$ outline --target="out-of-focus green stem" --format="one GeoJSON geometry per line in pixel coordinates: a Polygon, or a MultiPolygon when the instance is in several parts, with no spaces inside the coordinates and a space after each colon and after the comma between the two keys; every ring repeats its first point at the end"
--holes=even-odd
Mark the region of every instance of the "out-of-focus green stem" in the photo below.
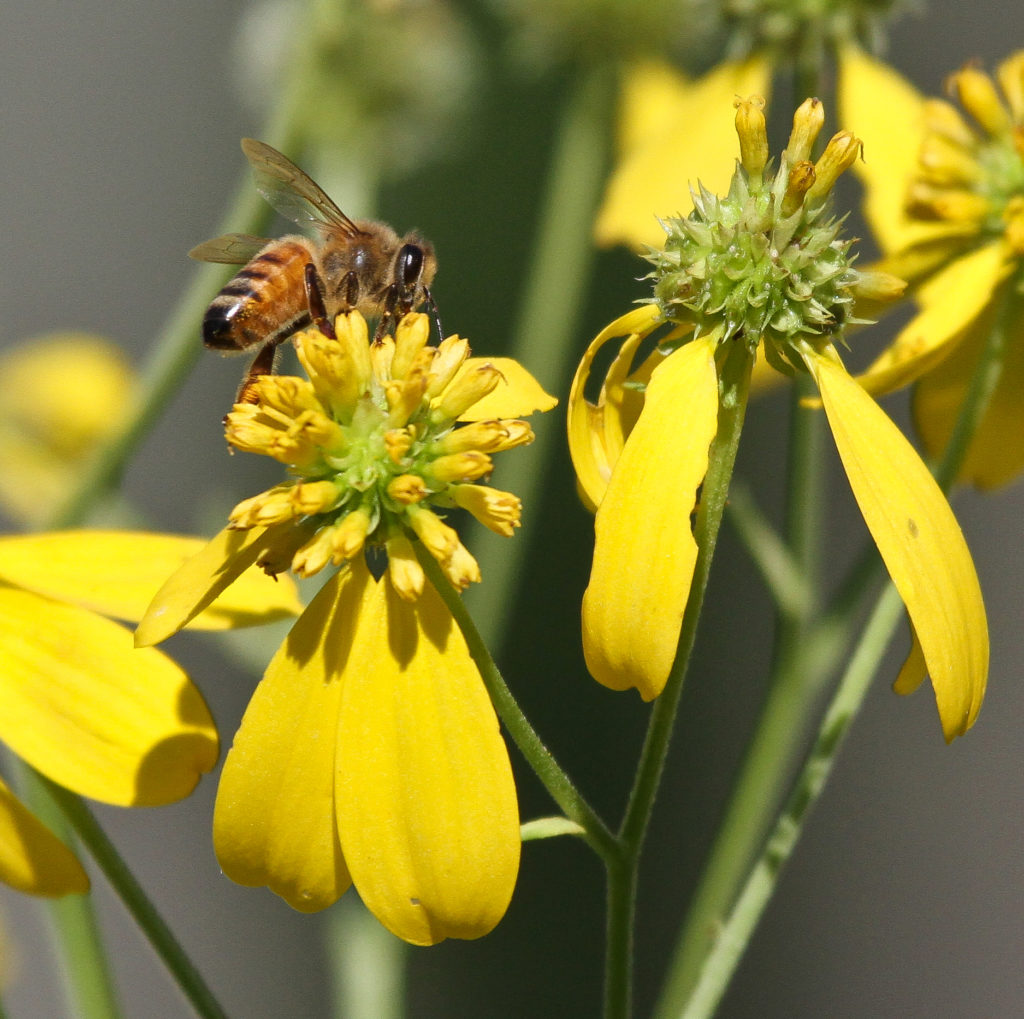
{"type": "MultiPolygon", "coordinates": [[[[154,343],[153,353],[143,372],[133,405],[117,433],[95,454],[68,498],[47,523],[47,530],[80,525],[88,519],[90,513],[117,485],[127,462],[158,420],[203,351],[199,329],[205,309],[226,280],[225,266],[208,264],[197,267],[189,284],[154,343]]],[[[229,232],[262,234],[273,212],[256,190],[247,169],[218,231],[212,229],[210,236],[229,232]]],[[[297,144],[294,107],[303,93],[301,76],[296,76],[296,82],[270,118],[264,136],[269,143],[280,149],[289,150],[297,144]]]]}
{"type": "Polygon", "coordinates": [[[226,1019],[226,1015],[196,969],[123,860],[80,797],[38,774],[37,780],[73,828],[80,842],[89,850],[123,904],[141,929],[179,987],[198,1015],[206,1019],[226,1019]]]}
{"type": "MultiPolygon", "coordinates": [[[[59,935],[64,964],[66,994],[75,1014],[85,1019],[116,1019],[121,1012],[103,945],[91,895],[83,894],[66,896],[50,901],[49,906],[55,930],[59,935]]],[[[31,768],[23,764],[20,769],[26,798],[35,813],[55,835],[68,845],[74,845],[74,832],[62,810],[49,793],[49,784],[31,768]]]]}
{"type": "MultiPolygon", "coordinates": [[[[611,117],[614,104],[614,82],[610,67],[596,66],[580,72],[581,79],[569,85],[557,130],[535,245],[509,352],[548,388],[558,392],[567,384],[578,348],[575,342],[594,260],[592,229],[608,160],[611,117]]],[[[513,544],[476,525],[467,544],[486,560],[486,580],[469,597],[475,621],[492,647],[501,641],[501,627],[509,617],[523,563],[530,550],[541,498],[553,458],[554,444],[565,435],[554,420],[540,421],[536,439],[526,456],[504,458],[499,469],[500,486],[519,495],[524,507],[523,524],[513,544]]]]}

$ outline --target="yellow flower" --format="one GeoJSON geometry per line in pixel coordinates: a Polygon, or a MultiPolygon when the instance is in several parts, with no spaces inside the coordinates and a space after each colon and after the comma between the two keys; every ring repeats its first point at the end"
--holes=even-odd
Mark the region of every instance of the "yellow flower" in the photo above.
{"type": "Polygon", "coordinates": [[[847,374],[836,351],[856,299],[898,296],[901,282],[885,275],[858,271],[829,209],[832,184],[857,156],[860,142],[847,132],[837,133],[814,164],[807,157],[825,118],[819,102],[810,99],[798,109],[789,143],[776,171],[769,172],[762,100],[738,102],[739,164],[726,198],[701,189],[688,218],[667,220],[665,250],[651,253],[655,300],[619,318],[597,336],[580,365],[569,397],[569,441],[582,495],[596,513],[594,562],[583,605],[583,640],[588,667],[595,679],[614,689],[637,688],[645,700],[660,694],[674,659],[697,554],[690,523],[719,424],[720,395],[747,372],[759,351],[776,370],[807,373],[815,380],[855,498],[909,614],[915,636],[914,649],[896,684],[905,693],[930,675],[947,741],[967,730],[979,712],[987,675],[988,643],[985,613],[971,557],[947,502],[913,448],[870,397],[847,374]],[[594,404],[583,396],[596,354],[612,340],[620,344],[594,404]]]}
{"type": "Polygon", "coordinates": [[[532,441],[529,425],[513,417],[555,404],[515,361],[470,359],[467,342],[453,335],[431,348],[426,316],[406,315],[392,336],[370,343],[364,318],[355,312],[337,319],[335,340],[309,329],[294,338],[307,378],[263,376],[254,389],[256,403],[236,405],[227,418],[227,437],[235,447],[272,456],[288,466],[292,478],[234,508],[229,526],[163,587],[136,633],[139,644],[155,643],[180,627],[209,596],[256,564],[273,575],[289,568],[307,577],[329,565],[340,567],[299,618],[256,689],[224,766],[214,817],[214,844],[225,874],[242,885],[267,886],[301,912],[328,907],[354,882],[363,900],[389,930],[412,944],[434,944],[448,937],[475,938],[494,928],[510,901],[519,861],[518,809],[510,764],[495,714],[461,633],[418,561],[414,542],[420,541],[455,588],[479,579],[479,567],[439,511],[462,507],[500,534],[510,535],[519,522],[519,499],[478,483],[492,471],[492,454],[532,441]]]}
{"type": "Polygon", "coordinates": [[[0,505],[18,520],[38,524],[55,510],[66,493],[70,482],[92,451],[118,427],[131,398],[136,379],[125,358],[114,345],[99,337],[78,333],[55,333],[34,339],[0,356],[0,376],[5,380],[0,395],[0,446],[4,454],[4,468],[0,475],[0,505]]]}
{"type": "MultiPolygon", "coordinates": [[[[80,531],[0,538],[0,738],[19,756],[50,779],[83,796],[122,806],[149,806],[177,801],[190,793],[201,775],[214,767],[218,752],[217,732],[200,693],[174,661],[156,650],[134,650],[130,632],[104,616],[139,619],[160,579],[202,545],[195,539],[135,533],[80,531]]],[[[89,882],[73,854],[21,805],[5,784],[0,784],[0,881],[41,896],[86,891],[89,882]]],[[[196,621],[197,627],[216,628],[273,618],[294,610],[294,593],[259,576],[196,621]]]]}
{"type": "Polygon", "coordinates": [[[987,338],[997,326],[1005,332],[1005,352],[998,384],[970,446],[959,476],[985,489],[1000,486],[1019,475],[1024,466],[1024,303],[1020,298],[1024,267],[1024,51],[1017,52],[998,67],[995,80],[971,65],[950,76],[948,87],[968,116],[947,100],[923,98],[893,70],[853,49],[844,54],[841,93],[845,118],[865,123],[866,160],[859,171],[866,184],[865,212],[885,254],[883,267],[907,279],[920,311],[859,379],[870,392],[883,393],[916,381],[913,407],[916,426],[929,453],[938,454],[945,447],[987,338]]]}

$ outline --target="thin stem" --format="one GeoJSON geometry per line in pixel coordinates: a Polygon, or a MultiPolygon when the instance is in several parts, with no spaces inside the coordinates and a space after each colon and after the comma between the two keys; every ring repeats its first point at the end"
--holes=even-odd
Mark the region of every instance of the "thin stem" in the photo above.
{"type": "Polygon", "coordinates": [[[694,532],[698,553],[681,629],[676,656],[666,684],[653,707],[634,782],[620,832],[625,861],[620,867],[609,868],[609,921],[605,1016],[628,1016],[631,1007],[632,934],[637,867],[642,846],[664,768],[684,682],[695,640],[706,588],[739,443],[749,392],[750,360],[737,343],[732,353],[739,363],[728,364],[722,370],[718,430],[710,452],[708,471],[704,480],[694,532]]]}
{"type": "MultiPolygon", "coordinates": [[[[614,94],[611,71],[602,65],[585,69],[579,81],[571,83],[557,128],[556,139],[540,214],[538,233],[509,352],[553,392],[563,391],[576,355],[575,343],[594,260],[592,233],[595,212],[605,177],[614,94]]],[[[487,563],[487,583],[474,590],[469,598],[477,624],[493,647],[501,640],[500,626],[512,615],[508,609],[524,573],[521,563],[532,547],[540,501],[561,435],[552,420],[541,423],[528,457],[511,458],[500,470],[501,486],[517,493],[527,511],[514,548],[502,545],[500,554],[487,554],[503,540],[474,523],[469,543],[487,563]]]]}
{"type": "Polygon", "coordinates": [[[570,819],[578,823],[586,832],[585,837],[603,858],[615,857],[617,850],[614,838],[604,823],[579,792],[545,745],[522,711],[504,680],[464,602],[430,554],[416,541],[415,546],[418,558],[429,580],[441,596],[460,629],[498,715],[518,748],[557,804],[570,819]]]}
{"type": "Polygon", "coordinates": [[[73,828],[80,842],[88,849],[130,914],[147,936],[154,949],[198,1015],[207,1019],[224,1019],[225,1013],[127,866],[80,797],[72,793],[41,775],[36,775],[38,781],[73,828]]]}
{"type": "MultiPolygon", "coordinates": [[[[848,727],[858,713],[869,686],[902,614],[902,603],[895,589],[888,584],[878,601],[825,716],[814,745],[800,771],[794,789],[778,817],[759,860],[747,878],[744,888],[730,914],[724,911],[717,916],[719,936],[714,940],[692,991],[684,992],[675,972],[669,980],[658,1015],[700,1017],[712,1015],[771,896],[782,867],[796,845],[809,811],[823,790],[848,727]]],[[[976,366],[947,446],[933,473],[943,491],[948,491],[959,473],[970,446],[970,441],[987,411],[1002,372],[1009,323],[1018,310],[1011,286],[1004,291],[996,319],[976,366]]]]}
{"type": "MultiPolygon", "coordinates": [[[[60,933],[60,945],[63,956],[67,996],[75,1014],[87,1019],[115,1019],[121,1012],[91,896],[84,894],[64,896],[48,903],[56,931],[60,933]]],[[[26,796],[36,814],[59,839],[69,845],[74,845],[74,833],[66,817],[50,795],[48,782],[25,763],[18,761],[26,796]]]]}

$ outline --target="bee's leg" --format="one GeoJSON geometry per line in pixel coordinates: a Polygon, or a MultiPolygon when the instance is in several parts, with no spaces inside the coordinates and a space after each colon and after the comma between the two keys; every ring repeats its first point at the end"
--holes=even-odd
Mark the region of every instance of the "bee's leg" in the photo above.
{"type": "Polygon", "coordinates": [[[307,301],[312,322],[325,336],[332,339],[336,338],[334,327],[328,318],[320,279],[315,266],[311,262],[305,265],[304,282],[307,301]]]}
{"type": "Polygon", "coordinates": [[[423,286],[422,289],[425,296],[425,302],[427,306],[432,314],[438,333],[438,342],[445,338],[442,326],[438,307],[431,292],[427,287],[423,286]]]}
{"type": "Polygon", "coordinates": [[[279,352],[279,346],[277,342],[270,342],[261,348],[247,370],[235,398],[235,403],[245,404],[258,402],[258,397],[256,391],[256,385],[260,377],[274,374],[279,352]]]}

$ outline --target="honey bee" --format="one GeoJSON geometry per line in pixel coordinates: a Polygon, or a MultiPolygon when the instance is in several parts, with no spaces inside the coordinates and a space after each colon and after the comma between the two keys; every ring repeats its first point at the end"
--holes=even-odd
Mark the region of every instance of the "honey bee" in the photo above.
{"type": "Polygon", "coordinates": [[[437,321],[437,311],[429,287],[438,268],[432,245],[415,231],[401,237],[389,226],[377,221],[349,219],[309,176],[270,145],[247,137],[240,145],[251,165],[258,191],[278,213],[315,233],[314,239],[292,234],[273,240],[242,234],[227,234],[202,243],[188,253],[194,260],[245,265],[210,303],[202,323],[202,338],[206,347],[229,353],[259,348],[238,392],[236,402],[253,402],[255,379],[273,373],[278,345],[300,329],[312,324],[333,339],[335,315],[353,309],[378,318],[375,337],[380,337],[403,315],[426,303],[437,321]]]}

